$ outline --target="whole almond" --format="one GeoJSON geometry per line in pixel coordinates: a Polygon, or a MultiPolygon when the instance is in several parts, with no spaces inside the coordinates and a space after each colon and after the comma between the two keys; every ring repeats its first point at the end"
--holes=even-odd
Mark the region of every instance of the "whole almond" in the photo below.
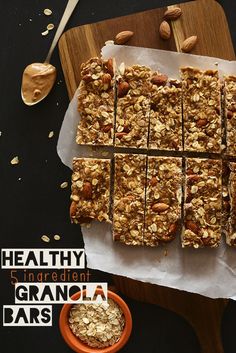
{"type": "Polygon", "coordinates": [[[159,30],[160,37],[165,40],[168,40],[170,38],[171,34],[171,29],[169,23],[167,21],[163,21],[160,25],[159,30]]]}
{"type": "Polygon", "coordinates": [[[123,31],[119,33],[118,33],[115,38],[115,42],[116,44],[120,44],[121,45],[126,43],[134,34],[134,32],[130,31],[123,31]]]}
{"type": "Polygon", "coordinates": [[[124,125],[123,130],[123,132],[128,133],[130,132],[130,129],[128,125],[124,125]]]}
{"type": "Polygon", "coordinates": [[[193,183],[194,182],[198,182],[200,178],[200,176],[196,174],[190,174],[192,175],[188,175],[187,179],[191,182],[193,183]]]}
{"type": "Polygon", "coordinates": [[[102,77],[103,89],[106,90],[110,87],[111,81],[111,75],[108,73],[104,74],[102,77]]]}
{"type": "Polygon", "coordinates": [[[150,185],[153,186],[157,185],[157,178],[154,176],[153,176],[150,181],[150,185]]]}
{"type": "Polygon", "coordinates": [[[109,58],[107,62],[107,68],[108,72],[111,76],[112,78],[114,76],[113,63],[113,59],[111,58],[109,58]]]}
{"type": "Polygon", "coordinates": [[[182,11],[179,7],[175,7],[173,8],[167,9],[164,14],[164,18],[168,20],[175,20],[181,16],[182,12],[182,11]]]}
{"type": "Polygon", "coordinates": [[[76,215],[77,203],[74,201],[73,200],[70,206],[70,217],[75,217],[76,215]]]}
{"type": "Polygon", "coordinates": [[[197,224],[192,221],[187,221],[185,224],[186,228],[192,231],[193,233],[198,234],[199,232],[199,228],[197,224]]]}
{"type": "Polygon", "coordinates": [[[119,82],[118,84],[118,88],[117,86],[118,91],[117,94],[119,98],[121,98],[125,96],[128,92],[130,88],[129,83],[124,81],[125,82],[119,82]]]}
{"type": "Polygon", "coordinates": [[[168,235],[172,235],[176,232],[177,228],[177,221],[176,223],[172,223],[169,228],[168,233],[168,235]]]}
{"type": "Polygon", "coordinates": [[[154,75],[151,79],[151,82],[156,85],[160,86],[165,85],[168,79],[168,77],[166,75],[162,74],[158,74],[154,75]]]}
{"type": "Polygon", "coordinates": [[[119,139],[120,139],[128,134],[125,132],[119,132],[114,135],[119,139]]]}
{"type": "Polygon", "coordinates": [[[192,36],[184,40],[183,44],[182,42],[181,50],[184,52],[189,52],[193,49],[197,42],[197,36],[192,36]]]}
{"type": "Polygon", "coordinates": [[[109,125],[105,125],[102,127],[102,131],[106,133],[107,133],[112,129],[113,125],[111,124],[107,124],[109,125]]]}
{"type": "Polygon", "coordinates": [[[229,110],[228,110],[227,114],[227,118],[230,119],[233,117],[233,112],[229,110]]]}
{"type": "Polygon", "coordinates": [[[83,76],[82,79],[83,80],[87,83],[91,82],[92,80],[93,82],[92,76],[89,74],[87,74],[83,76]]]}
{"type": "Polygon", "coordinates": [[[152,210],[155,212],[162,212],[166,211],[169,207],[170,206],[164,203],[157,203],[152,206],[152,210]]]}
{"type": "Polygon", "coordinates": [[[197,127],[202,127],[207,125],[207,120],[205,119],[199,119],[196,123],[197,127]]]}
{"type": "Polygon", "coordinates": [[[85,182],[83,186],[82,193],[83,197],[87,200],[91,199],[92,197],[92,186],[90,182],[85,182]]]}

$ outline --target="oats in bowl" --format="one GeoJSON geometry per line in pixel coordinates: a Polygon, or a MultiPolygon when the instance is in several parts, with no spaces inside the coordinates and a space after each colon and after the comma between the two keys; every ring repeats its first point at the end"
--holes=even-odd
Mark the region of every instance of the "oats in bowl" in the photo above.
{"type": "Polygon", "coordinates": [[[114,300],[108,299],[107,303],[103,304],[81,304],[73,305],[70,310],[69,315],[69,325],[74,335],[89,346],[94,347],[101,348],[110,346],[118,342],[122,334],[124,328],[125,322],[124,314],[120,307],[116,304],[114,300]]]}

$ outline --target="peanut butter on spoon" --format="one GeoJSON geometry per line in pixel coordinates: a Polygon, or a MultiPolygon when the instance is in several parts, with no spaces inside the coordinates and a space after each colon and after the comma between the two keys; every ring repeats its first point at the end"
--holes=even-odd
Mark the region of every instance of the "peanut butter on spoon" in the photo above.
{"type": "Polygon", "coordinates": [[[31,106],[37,104],[47,96],[51,90],[55,82],[56,78],[56,68],[49,63],[54,49],[71,15],[79,1],[80,0],[68,0],[68,2],[61,20],[54,38],[50,48],[46,59],[44,63],[33,63],[27,66],[23,72],[21,92],[22,99],[25,104],[31,106]]]}
{"type": "Polygon", "coordinates": [[[30,105],[35,104],[39,102],[47,96],[51,90],[55,82],[56,78],[56,68],[48,63],[34,63],[27,66],[24,71],[22,81],[22,98],[25,104],[30,105]]]}

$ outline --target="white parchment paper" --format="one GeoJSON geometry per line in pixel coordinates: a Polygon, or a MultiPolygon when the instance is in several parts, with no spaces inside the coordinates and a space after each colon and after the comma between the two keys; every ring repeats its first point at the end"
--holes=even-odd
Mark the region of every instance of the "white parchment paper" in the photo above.
{"type": "MultiPolygon", "coordinates": [[[[236,300],[236,250],[226,246],[223,241],[218,249],[181,249],[179,238],[164,247],[154,248],[147,248],[129,247],[112,241],[111,226],[103,223],[94,222],[90,228],[82,228],[88,265],[89,268],[97,269],[107,272],[132,278],[144,282],[148,282],[201,294],[213,298],[231,298],[236,300]]],[[[171,78],[179,78],[179,67],[187,65],[196,66],[202,69],[218,68],[221,74],[236,74],[236,63],[211,57],[204,57],[193,55],[153,49],[131,47],[125,46],[108,45],[102,48],[102,54],[103,58],[115,57],[117,65],[124,61],[126,65],[142,64],[166,74],[171,78]]],[[[80,118],[77,109],[77,91],[69,106],[64,119],[60,133],[57,148],[58,154],[64,164],[71,168],[73,157],[90,156],[101,156],[101,152],[90,147],[78,146],[75,142],[76,129],[80,118]]],[[[106,158],[111,158],[113,154],[112,148],[104,148],[107,152],[106,158]]]]}

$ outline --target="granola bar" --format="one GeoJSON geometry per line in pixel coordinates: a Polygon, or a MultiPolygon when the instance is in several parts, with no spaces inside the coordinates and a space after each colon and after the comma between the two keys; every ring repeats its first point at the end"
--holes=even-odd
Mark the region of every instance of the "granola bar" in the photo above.
{"type": "Polygon", "coordinates": [[[186,67],[181,69],[183,96],[184,137],[184,150],[187,151],[221,153],[221,95],[219,78],[217,70],[212,70],[202,71],[196,68],[186,67]]]}
{"type": "Polygon", "coordinates": [[[229,201],[230,207],[229,211],[228,228],[228,232],[226,235],[226,243],[231,246],[236,246],[236,164],[235,162],[231,162],[229,163],[230,173],[228,187],[229,197],[229,201]]]}
{"type": "Polygon", "coordinates": [[[229,236],[229,220],[230,208],[229,189],[229,176],[230,174],[229,163],[227,160],[223,160],[222,163],[222,234],[224,234],[227,242],[227,240],[229,236]]]}
{"type": "Polygon", "coordinates": [[[155,82],[155,78],[156,78],[158,85],[153,85],[151,98],[150,126],[149,131],[149,149],[170,150],[182,150],[182,95],[181,82],[176,80],[171,80],[167,81],[167,77],[164,75],[157,75],[152,77],[152,82],[155,82]],[[160,83],[161,77],[162,81],[160,83]]]}
{"type": "Polygon", "coordinates": [[[227,154],[230,156],[236,156],[236,76],[226,76],[224,82],[224,88],[225,110],[226,130],[227,142],[227,154]]]}
{"type": "Polygon", "coordinates": [[[149,115],[150,111],[150,95],[151,85],[150,80],[151,70],[145,66],[135,65],[134,66],[125,68],[122,70],[122,74],[117,78],[117,104],[116,117],[115,140],[115,146],[120,147],[147,148],[148,136],[149,115]]]}
{"type": "Polygon", "coordinates": [[[109,221],[110,190],[110,169],[111,161],[108,159],[76,158],[75,158],[73,160],[72,189],[71,198],[72,201],[70,209],[70,215],[72,223],[86,223],[94,219],[100,221],[109,221]]]}
{"type": "Polygon", "coordinates": [[[185,223],[182,235],[182,247],[192,247],[196,248],[203,247],[216,247],[219,245],[221,236],[221,223],[222,201],[222,160],[186,158],[186,165],[185,197],[184,210],[184,219],[185,223]]]}
{"type": "Polygon", "coordinates": [[[106,145],[108,146],[113,145],[114,131],[114,95],[113,64],[112,59],[105,61],[98,58],[93,58],[81,66],[81,75],[82,79],[79,87],[78,104],[78,110],[80,114],[80,120],[77,131],[76,141],[78,144],[95,145],[106,145]]]}
{"type": "Polygon", "coordinates": [[[174,239],[178,231],[181,214],[182,179],[182,158],[166,157],[148,157],[147,185],[146,196],[145,228],[144,237],[144,245],[156,246],[160,243],[170,242],[174,239]]]}
{"type": "Polygon", "coordinates": [[[128,245],[143,245],[143,240],[144,215],[145,207],[145,193],[146,171],[146,156],[141,154],[137,155],[133,154],[115,154],[115,167],[114,190],[113,222],[113,238],[115,241],[119,241],[128,245]]]}

